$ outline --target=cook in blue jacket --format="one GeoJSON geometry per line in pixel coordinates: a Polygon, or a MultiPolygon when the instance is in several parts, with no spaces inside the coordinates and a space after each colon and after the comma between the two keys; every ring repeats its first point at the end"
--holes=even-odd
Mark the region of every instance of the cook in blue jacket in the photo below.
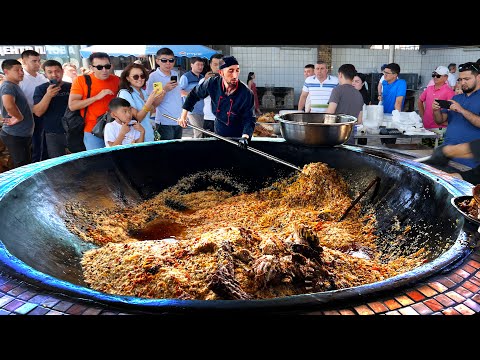
{"type": "Polygon", "coordinates": [[[232,56],[227,56],[220,60],[220,67],[219,74],[210,78],[193,88],[188,95],[185,100],[182,113],[178,121],[179,125],[185,128],[187,125],[187,115],[198,101],[205,98],[210,95],[211,99],[212,113],[215,114],[214,130],[216,134],[227,137],[239,138],[239,147],[246,149],[254,131],[256,121],[254,100],[254,96],[252,92],[243,82],[239,81],[240,68],[237,60],[232,56]]]}

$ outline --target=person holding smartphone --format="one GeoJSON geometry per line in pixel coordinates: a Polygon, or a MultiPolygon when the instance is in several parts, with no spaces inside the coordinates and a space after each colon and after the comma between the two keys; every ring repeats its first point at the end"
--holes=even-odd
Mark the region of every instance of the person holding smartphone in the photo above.
{"type": "MultiPolygon", "coordinates": [[[[455,95],[449,100],[451,104],[449,109],[442,109],[439,103],[433,100],[432,105],[434,120],[438,126],[446,122],[448,123],[444,138],[443,145],[456,145],[480,139],[480,65],[473,62],[468,62],[463,64],[459,65],[459,79],[463,93],[455,95]]],[[[480,161],[474,158],[463,158],[459,157],[452,159],[456,162],[474,168],[480,165],[480,161]]]]}
{"type": "Polygon", "coordinates": [[[36,87],[34,92],[33,99],[34,103],[33,112],[36,116],[42,118],[45,136],[45,144],[49,158],[57,157],[62,155],[66,155],[67,141],[66,134],[62,124],[62,118],[68,105],[68,101],[72,84],[63,80],[64,71],[61,63],[52,59],[45,61],[42,65],[45,75],[49,81],[36,87]]]}
{"type": "Polygon", "coordinates": [[[155,116],[155,125],[161,140],[178,139],[182,138],[183,129],[177,122],[163,116],[164,113],[175,118],[179,117],[182,111],[182,104],[181,90],[178,81],[178,72],[174,70],[175,62],[175,57],[173,51],[169,48],[164,47],[158,50],[156,54],[156,61],[158,68],[154,71],[150,73],[146,85],[147,94],[150,95],[154,90],[154,83],[158,82],[162,82],[162,88],[165,92],[163,99],[156,107],[155,116]]]}
{"type": "Polygon", "coordinates": [[[210,77],[210,78],[192,89],[186,98],[181,115],[178,120],[179,124],[183,127],[188,126],[187,117],[188,112],[191,111],[197,102],[209,96],[211,97],[211,102],[212,112],[215,116],[214,129],[216,134],[227,137],[239,138],[238,143],[239,147],[247,150],[249,141],[252,137],[256,122],[254,98],[253,94],[244,82],[239,81],[240,67],[238,62],[234,56],[226,56],[220,61],[219,76],[210,77]]]}
{"type": "MultiPolygon", "coordinates": [[[[423,122],[424,128],[428,130],[436,133],[442,136],[439,140],[439,144],[441,144],[443,140],[443,136],[446,130],[447,122],[439,124],[436,123],[433,116],[433,110],[432,105],[435,100],[450,100],[455,94],[448,83],[448,68],[444,66],[438,66],[432,73],[433,84],[428,86],[419,96],[417,104],[419,114],[423,122]]],[[[422,144],[429,147],[433,148],[434,146],[435,139],[426,139],[422,139],[422,144]]]]}

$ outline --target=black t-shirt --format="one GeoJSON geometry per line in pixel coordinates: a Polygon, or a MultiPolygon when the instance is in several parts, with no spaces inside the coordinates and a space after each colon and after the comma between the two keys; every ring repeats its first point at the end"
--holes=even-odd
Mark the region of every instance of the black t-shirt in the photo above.
{"type": "MultiPolygon", "coordinates": [[[[53,97],[46,112],[42,115],[45,133],[65,133],[61,120],[68,105],[68,101],[72,84],[68,82],[63,82],[60,90],[55,97],[53,97]]],[[[48,86],[52,84],[48,82],[35,87],[34,95],[33,97],[34,105],[40,102],[46,93],[48,86]]]]}

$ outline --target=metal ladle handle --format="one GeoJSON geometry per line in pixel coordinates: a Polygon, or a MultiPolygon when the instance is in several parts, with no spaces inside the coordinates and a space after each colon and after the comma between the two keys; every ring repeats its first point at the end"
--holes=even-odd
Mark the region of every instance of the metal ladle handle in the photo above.
{"type": "MultiPolygon", "coordinates": [[[[265,157],[270,160],[278,162],[290,167],[302,173],[302,169],[292,164],[268,154],[249,146],[248,145],[247,150],[248,150],[265,157]]],[[[210,131],[196,126],[191,124],[187,120],[187,125],[197,130],[217,138],[228,142],[238,147],[238,142],[222,136],[210,131]]],[[[178,119],[166,114],[161,114],[165,117],[178,122],[178,119]]]]}

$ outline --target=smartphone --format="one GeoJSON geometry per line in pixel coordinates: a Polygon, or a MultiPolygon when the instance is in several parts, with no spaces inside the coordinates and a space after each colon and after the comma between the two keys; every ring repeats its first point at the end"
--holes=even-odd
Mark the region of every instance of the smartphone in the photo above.
{"type": "Polygon", "coordinates": [[[163,90],[163,86],[162,82],[157,82],[153,83],[153,89],[158,92],[161,92],[163,90]]]}
{"type": "Polygon", "coordinates": [[[446,100],[440,100],[436,99],[435,101],[439,104],[441,108],[448,109],[449,109],[452,103],[450,101],[446,100]]]}
{"type": "Polygon", "coordinates": [[[134,126],[137,122],[138,121],[132,120],[128,123],[129,128],[130,127],[134,126]]]}
{"type": "Polygon", "coordinates": [[[177,82],[177,76],[171,76],[170,80],[173,81],[177,82]]]}
{"type": "Polygon", "coordinates": [[[56,86],[54,87],[58,86],[58,81],[56,79],[52,79],[51,81],[50,79],[50,84],[56,86]]]}

